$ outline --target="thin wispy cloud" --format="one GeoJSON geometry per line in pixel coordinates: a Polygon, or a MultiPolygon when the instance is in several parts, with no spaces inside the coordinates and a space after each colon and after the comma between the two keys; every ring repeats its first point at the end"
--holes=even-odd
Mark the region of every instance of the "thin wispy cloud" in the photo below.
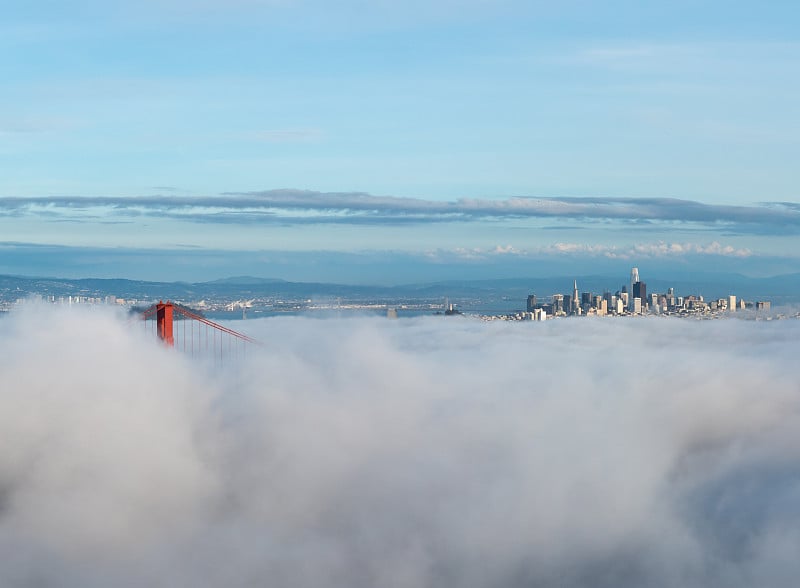
{"type": "Polygon", "coordinates": [[[53,117],[14,117],[0,119],[0,135],[5,134],[9,135],[18,134],[37,134],[57,132],[74,129],[80,125],[78,121],[65,118],[53,117]]]}
{"type": "Polygon", "coordinates": [[[500,199],[465,198],[449,201],[371,195],[357,192],[335,193],[283,189],[245,193],[231,192],[216,196],[188,196],[166,195],[130,197],[92,197],[70,196],[0,198],[0,215],[30,216],[38,217],[102,211],[105,215],[123,217],[152,215],[197,223],[361,224],[456,222],[495,219],[572,219],[586,222],[609,221],[664,223],[691,223],[739,233],[800,232],[800,208],[790,203],[774,202],[752,205],[724,205],[669,198],[572,197],[552,198],[516,197],[500,199]]]}
{"type": "Polygon", "coordinates": [[[800,51],[800,43],[792,41],[709,41],[685,41],[659,42],[651,40],[631,40],[584,46],[551,58],[556,62],[567,66],[590,67],[621,71],[655,74],[680,71],[684,73],[702,74],[703,70],[711,65],[732,71],[736,64],[749,66],[757,61],[773,66],[790,62],[800,51]]]}
{"type": "Polygon", "coordinates": [[[278,129],[248,132],[243,138],[271,143],[299,143],[320,141],[324,136],[322,129],[308,128],[299,128],[297,129],[278,129]]]}
{"type": "Polygon", "coordinates": [[[688,44],[625,43],[621,44],[594,46],[583,48],[568,54],[560,56],[555,61],[566,65],[582,66],[620,70],[639,69],[648,66],[656,66],[660,68],[677,63],[681,63],[693,55],[696,59],[709,51],[704,48],[688,44]]]}

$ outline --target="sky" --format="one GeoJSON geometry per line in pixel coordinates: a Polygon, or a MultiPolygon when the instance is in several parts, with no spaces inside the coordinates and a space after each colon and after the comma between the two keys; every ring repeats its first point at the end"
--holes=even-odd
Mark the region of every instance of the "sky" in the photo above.
{"type": "Polygon", "coordinates": [[[800,540],[800,400],[797,387],[798,321],[667,321],[658,319],[497,323],[424,317],[394,321],[378,318],[319,319],[295,317],[247,320],[247,333],[266,342],[219,371],[161,346],[156,339],[107,310],[28,305],[0,321],[0,584],[6,586],[104,587],[167,586],[335,588],[457,586],[467,588],[541,586],[621,588],[786,587],[797,579],[800,540]]]}
{"type": "Polygon", "coordinates": [[[606,272],[620,264],[659,267],[711,267],[758,275],[800,272],[796,243],[800,216],[800,74],[800,10],[795,2],[548,2],[505,0],[345,0],[333,4],[316,0],[178,0],[123,2],[33,1],[5,7],[0,33],[0,273],[204,280],[235,274],[358,282],[388,281],[364,269],[376,256],[405,279],[435,275],[441,264],[461,268],[464,277],[531,274],[563,266],[565,275],[582,266],[606,272]],[[64,264],[53,269],[48,251],[57,251],[64,264]]]}

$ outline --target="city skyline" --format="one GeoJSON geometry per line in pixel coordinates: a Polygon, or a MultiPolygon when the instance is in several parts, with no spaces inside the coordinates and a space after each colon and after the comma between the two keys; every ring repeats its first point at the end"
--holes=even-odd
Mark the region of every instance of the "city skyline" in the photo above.
{"type": "MultiPolygon", "coordinates": [[[[445,282],[382,288],[315,283],[308,284],[244,277],[195,284],[134,281],[121,279],[99,280],[28,279],[0,276],[0,311],[14,310],[31,304],[123,306],[133,312],[167,300],[195,313],[212,312],[225,319],[247,318],[248,311],[259,317],[302,314],[322,311],[384,313],[393,318],[400,316],[415,317],[427,314],[470,315],[489,320],[544,320],[561,317],[645,316],[653,315],[719,319],[720,314],[747,311],[745,318],[783,318],[800,316],[795,309],[799,299],[796,290],[788,295],[772,289],[755,290],[717,283],[710,296],[698,282],[678,289],[674,280],[659,281],[660,286],[649,288],[640,278],[638,267],[630,271],[630,283],[615,290],[607,282],[601,285],[595,280],[589,288],[578,289],[578,280],[574,277],[571,293],[556,292],[546,296],[536,296],[544,290],[530,287],[533,281],[521,280],[514,286],[491,281],[485,283],[445,282]],[[523,290],[531,293],[516,299],[521,285],[523,290]],[[771,314],[773,301],[777,303],[776,312],[771,314]],[[525,309],[520,309],[524,297],[525,309]]],[[[551,287],[558,278],[549,280],[551,287]]]]}
{"type": "Polygon", "coordinates": [[[630,282],[615,291],[613,287],[603,286],[602,294],[588,290],[579,291],[577,279],[573,279],[572,293],[555,293],[548,297],[539,297],[534,293],[528,294],[525,312],[518,312],[503,318],[514,320],[544,320],[555,317],[578,316],[638,316],[650,314],[676,316],[698,316],[711,314],[716,317],[720,311],[734,313],[740,310],[771,311],[771,300],[747,300],[734,294],[708,301],[702,292],[676,294],[674,286],[669,286],[665,291],[648,293],[646,282],[641,280],[638,267],[632,267],[630,274],[630,282]]]}

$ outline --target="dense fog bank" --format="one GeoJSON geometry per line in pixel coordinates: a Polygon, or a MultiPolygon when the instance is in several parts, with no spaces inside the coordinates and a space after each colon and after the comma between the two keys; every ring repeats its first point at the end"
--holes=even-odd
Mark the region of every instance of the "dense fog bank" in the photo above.
{"type": "Polygon", "coordinates": [[[239,322],[234,325],[266,343],[221,373],[166,348],[112,314],[43,308],[16,312],[0,324],[0,586],[268,586],[303,587],[788,586],[800,572],[800,405],[800,321],[684,321],[676,319],[568,319],[537,323],[489,324],[457,317],[398,320],[281,318],[239,322]]]}

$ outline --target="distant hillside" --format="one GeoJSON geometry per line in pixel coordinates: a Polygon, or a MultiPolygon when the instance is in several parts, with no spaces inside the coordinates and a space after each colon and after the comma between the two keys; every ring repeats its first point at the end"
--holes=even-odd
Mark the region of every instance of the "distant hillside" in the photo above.
{"type": "MultiPolygon", "coordinates": [[[[363,301],[433,300],[447,298],[464,305],[523,308],[528,294],[535,294],[544,301],[555,293],[570,293],[573,279],[577,279],[579,291],[601,294],[605,291],[615,292],[626,284],[620,276],[595,276],[534,277],[493,280],[464,280],[390,286],[374,286],[284,281],[280,279],[240,276],[200,283],[156,282],[122,279],[65,279],[42,277],[0,276],[0,299],[8,301],[34,294],[59,297],[68,296],[117,297],[148,300],[165,299],[175,300],[276,298],[293,299],[338,298],[363,301]]],[[[677,295],[701,294],[709,300],[733,294],[748,300],[771,300],[775,304],[800,303],[800,273],[768,278],[750,278],[736,274],[686,273],[670,279],[643,277],[649,292],[663,292],[673,286],[677,295]]]]}
{"type": "Polygon", "coordinates": [[[224,278],[203,283],[207,285],[239,285],[248,286],[286,283],[285,280],[273,278],[262,278],[250,276],[236,276],[234,277],[224,278]]]}

